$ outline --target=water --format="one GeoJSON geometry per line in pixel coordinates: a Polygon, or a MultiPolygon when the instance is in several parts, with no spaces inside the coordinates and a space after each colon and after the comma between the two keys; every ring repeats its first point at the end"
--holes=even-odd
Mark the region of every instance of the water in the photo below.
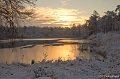
{"type": "Polygon", "coordinates": [[[50,38],[48,39],[25,39],[21,42],[24,43],[24,41],[27,41],[27,43],[23,44],[16,45],[14,49],[13,48],[5,47],[1,48],[0,51],[0,63],[5,63],[9,64],[14,63],[23,63],[30,64],[32,60],[37,61],[35,62],[42,61],[44,59],[49,60],[53,60],[53,61],[58,59],[62,59],[63,61],[68,60],[73,60],[77,57],[78,57],[85,59],[89,59],[90,57],[90,53],[87,51],[80,51],[80,46],[81,44],[79,43],[88,43],[88,42],[84,40],[80,40],[67,38],[53,38],[55,39],[50,38]],[[36,44],[36,41],[40,41],[38,42],[36,44]],[[52,42],[48,42],[50,41],[52,40],[52,42]],[[44,44],[43,42],[44,40],[44,44]]]}

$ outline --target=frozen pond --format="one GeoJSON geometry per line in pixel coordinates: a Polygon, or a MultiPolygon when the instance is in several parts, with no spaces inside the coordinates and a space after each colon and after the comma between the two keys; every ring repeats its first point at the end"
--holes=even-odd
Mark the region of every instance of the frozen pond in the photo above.
{"type": "Polygon", "coordinates": [[[14,63],[23,63],[30,64],[32,60],[37,61],[35,62],[42,61],[44,59],[49,60],[53,60],[53,61],[58,59],[62,59],[63,61],[68,60],[72,60],[76,58],[76,57],[80,57],[82,59],[88,59],[90,58],[90,54],[89,51],[85,50],[87,51],[80,51],[80,47],[81,43],[86,43],[87,45],[88,41],[75,39],[67,38],[52,38],[44,39],[40,38],[42,39],[31,39],[15,40],[15,44],[13,44],[13,46],[14,48],[11,47],[11,45],[9,45],[9,41],[5,40],[1,41],[0,46],[1,46],[0,51],[0,63],[5,63],[9,64],[14,63]]]}

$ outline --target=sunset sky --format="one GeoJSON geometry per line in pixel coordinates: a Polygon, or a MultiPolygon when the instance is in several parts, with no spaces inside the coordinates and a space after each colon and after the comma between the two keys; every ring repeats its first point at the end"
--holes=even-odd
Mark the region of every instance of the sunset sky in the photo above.
{"type": "MultiPolygon", "coordinates": [[[[90,15],[91,15],[94,10],[96,10],[100,15],[104,15],[104,12],[109,10],[113,10],[117,7],[116,6],[120,4],[120,0],[37,0],[35,9],[34,8],[36,15],[36,19],[32,23],[33,25],[42,26],[55,26],[70,27],[73,23],[78,24],[82,24],[84,23],[86,19],[88,19],[90,15]]],[[[29,24],[31,25],[30,22],[29,24]]]]}

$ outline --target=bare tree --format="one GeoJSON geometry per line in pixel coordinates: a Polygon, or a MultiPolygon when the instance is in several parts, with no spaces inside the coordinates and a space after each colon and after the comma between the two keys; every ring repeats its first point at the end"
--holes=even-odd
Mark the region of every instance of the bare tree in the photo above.
{"type": "Polygon", "coordinates": [[[25,9],[27,8],[24,6],[30,5],[34,5],[34,3],[32,3],[36,0],[0,0],[0,28],[4,28],[2,30],[2,32],[6,33],[7,38],[14,39],[12,38],[16,38],[17,34],[17,30],[16,27],[20,24],[18,23],[20,19],[24,19],[27,18],[27,17],[32,15],[32,12],[25,9]]]}

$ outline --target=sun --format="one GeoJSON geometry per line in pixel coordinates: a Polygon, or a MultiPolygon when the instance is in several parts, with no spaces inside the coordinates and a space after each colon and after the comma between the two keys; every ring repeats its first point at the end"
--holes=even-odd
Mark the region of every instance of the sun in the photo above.
{"type": "Polygon", "coordinates": [[[62,25],[62,27],[73,27],[71,26],[73,23],[74,20],[75,22],[75,17],[67,15],[61,16],[63,15],[59,16],[58,21],[60,22],[58,23],[62,25]]]}
{"type": "Polygon", "coordinates": [[[63,21],[72,21],[74,19],[72,17],[68,16],[59,16],[58,20],[63,21]]]}
{"type": "Polygon", "coordinates": [[[55,16],[59,18],[56,19],[59,21],[64,21],[69,22],[73,20],[74,20],[74,16],[72,15],[74,15],[71,10],[67,9],[58,9],[55,14],[57,15],[55,16]]]}

